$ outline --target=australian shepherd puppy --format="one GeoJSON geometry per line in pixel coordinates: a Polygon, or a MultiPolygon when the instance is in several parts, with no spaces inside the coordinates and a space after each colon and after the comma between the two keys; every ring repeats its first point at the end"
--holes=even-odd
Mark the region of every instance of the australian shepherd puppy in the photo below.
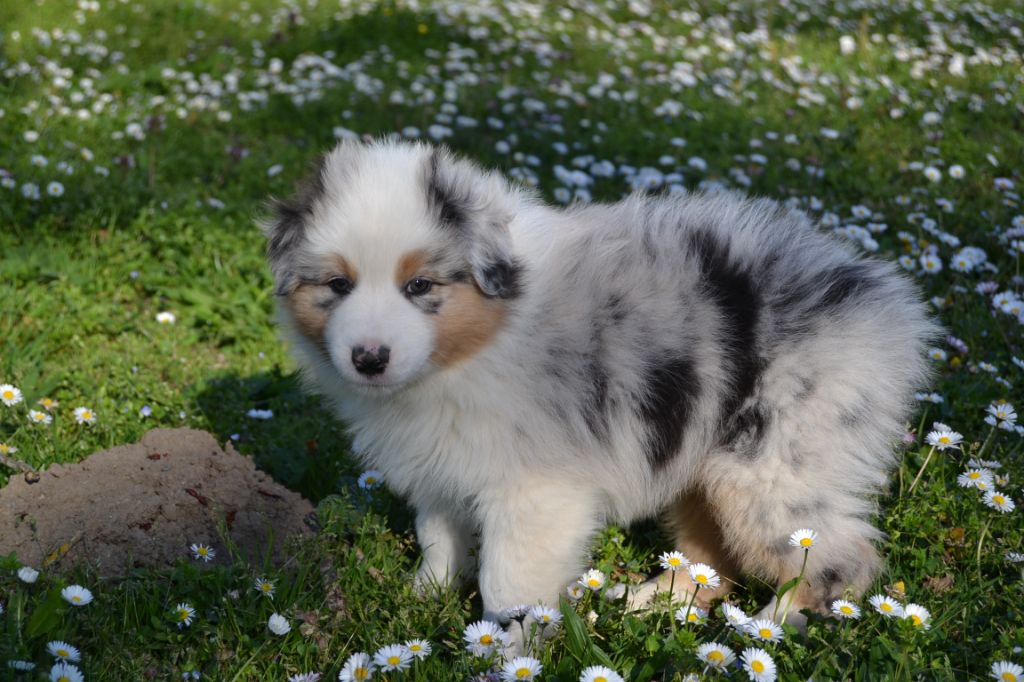
{"type": "MultiPolygon", "coordinates": [[[[816,230],[805,215],[768,200],[749,200],[729,193],[675,197],[632,196],[617,203],[553,209],[505,178],[425,144],[346,142],[328,154],[294,198],[276,203],[265,225],[282,326],[309,381],[330,401],[353,435],[355,452],[415,508],[423,582],[448,584],[477,572],[486,617],[497,619],[509,605],[553,603],[586,565],[589,542],[602,525],[663,515],[677,546],[690,560],[708,563],[727,578],[719,590],[701,591],[704,601],[720,595],[744,572],[781,582],[797,575],[804,553],[789,547],[790,533],[805,526],[819,533],[790,613],[806,608],[822,611],[846,590],[865,591],[880,565],[870,518],[912,406],[912,393],[927,381],[925,346],[936,331],[914,287],[891,263],[858,256],[845,244],[816,230]],[[478,561],[469,555],[478,539],[478,561]]],[[[632,592],[634,607],[670,583],[663,575],[632,592]]],[[[693,586],[680,576],[674,589],[690,594],[693,586]]]]}

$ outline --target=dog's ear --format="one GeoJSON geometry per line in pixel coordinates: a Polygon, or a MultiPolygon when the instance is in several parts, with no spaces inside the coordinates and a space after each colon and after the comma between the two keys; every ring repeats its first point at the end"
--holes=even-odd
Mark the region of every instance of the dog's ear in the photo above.
{"type": "Polygon", "coordinates": [[[507,181],[498,173],[485,171],[466,161],[456,159],[445,150],[434,149],[430,155],[426,172],[426,188],[428,209],[434,213],[442,229],[449,232],[466,253],[472,275],[481,292],[487,297],[509,299],[517,297],[520,293],[522,265],[513,257],[509,227],[515,211],[514,194],[507,181]]]}

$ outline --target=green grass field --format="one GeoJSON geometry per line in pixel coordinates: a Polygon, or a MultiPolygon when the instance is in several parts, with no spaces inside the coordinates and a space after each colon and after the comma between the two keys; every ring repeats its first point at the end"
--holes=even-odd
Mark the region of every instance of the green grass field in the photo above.
{"type": "MultiPolygon", "coordinates": [[[[273,477],[319,504],[322,529],[284,569],[183,559],[173,572],[141,572],[117,581],[44,569],[32,585],[17,578],[17,557],[0,558],[0,680],[51,680],[48,642],[61,639],[81,650],[80,673],[99,680],[281,680],[312,671],[334,680],[351,654],[422,637],[433,651],[404,671],[372,673],[375,680],[465,680],[498,668],[466,651],[462,630],[481,615],[472,592],[424,598],[410,586],[418,555],[407,507],[384,490],[362,491],[341,424],[303,391],[272,323],[273,296],[256,219],[269,195],[287,195],[315,155],[342,137],[393,134],[438,141],[539,188],[552,201],[614,200],[638,187],[657,192],[725,186],[790,202],[882,258],[903,259],[951,336],[935,353],[936,379],[924,392],[878,516],[887,566],[853,620],[813,617],[805,637],[788,628],[782,641],[767,644],[731,628],[716,607],[703,625],[673,625],[669,604],[635,615],[593,593],[565,609],[559,633],[536,652],[545,681],[575,682],[587,665],[606,664],[628,680],[749,679],[738,663],[721,673],[696,657],[701,642],[763,649],[773,657],[779,680],[987,680],[996,661],[1024,664],[1024,534],[1019,510],[999,512],[956,479],[975,458],[990,489],[1022,504],[1022,429],[1009,414],[989,425],[987,407],[1022,395],[1024,371],[1021,259],[1024,248],[1024,70],[1024,13],[1015,2],[790,2],[784,7],[702,1],[685,10],[668,3],[575,0],[566,4],[385,2],[321,0],[22,0],[0,4],[0,380],[22,393],[0,405],[0,450],[37,468],[79,460],[97,449],[137,440],[151,427],[188,425],[230,438],[273,477]],[[866,600],[873,593],[927,608],[928,628],[879,614],[866,600]],[[935,452],[915,489],[908,489],[931,451],[924,438],[937,420],[965,436],[962,448],[935,452]],[[92,590],[94,602],[78,609],[63,602],[59,589],[74,582],[92,590]],[[185,601],[197,610],[191,626],[178,628],[174,608],[185,601]],[[289,620],[290,633],[272,635],[266,620],[275,611],[289,620]],[[251,588],[257,576],[274,580],[272,601],[251,588]],[[94,424],[78,424],[72,412],[81,405],[95,412],[94,424]],[[249,419],[253,408],[274,410],[273,420],[249,419]],[[31,422],[30,409],[53,416],[50,425],[31,422]],[[50,413],[37,403],[45,397],[60,402],[50,413]],[[17,671],[12,661],[35,663],[35,671],[17,671]],[[163,310],[175,314],[174,325],[156,321],[163,310]],[[307,441],[317,441],[318,457],[306,457],[307,441]]],[[[614,582],[635,581],[655,570],[668,541],[652,526],[605,530],[593,546],[592,563],[614,582]]],[[[731,600],[751,614],[772,596],[769,588],[753,580],[731,600]]],[[[0,465],[0,486],[19,473],[0,465]]]]}

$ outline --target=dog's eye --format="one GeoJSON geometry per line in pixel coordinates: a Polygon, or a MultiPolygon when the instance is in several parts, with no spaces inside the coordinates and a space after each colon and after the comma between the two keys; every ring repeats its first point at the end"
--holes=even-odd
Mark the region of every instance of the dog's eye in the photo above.
{"type": "Polygon", "coordinates": [[[433,283],[431,280],[420,277],[416,277],[408,282],[405,287],[406,294],[410,296],[421,296],[427,293],[432,289],[433,283]]]}
{"type": "Polygon", "coordinates": [[[327,284],[333,292],[340,296],[347,296],[352,290],[354,286],[353,282],[349,279],[345,277],[335,277],[328,281],[327,284]]]}

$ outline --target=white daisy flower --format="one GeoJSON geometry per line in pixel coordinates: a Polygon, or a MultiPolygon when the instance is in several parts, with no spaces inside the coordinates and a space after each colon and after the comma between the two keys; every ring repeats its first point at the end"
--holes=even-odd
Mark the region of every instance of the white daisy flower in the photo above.
{"type": "Polygon", "coordinates": [[[92,593],[86,588],[79,585],[71,585],[62,589],[62,597],[71,604],[77,606],[83,606],[88,604],[92,601],[93,597],[92,593]]]}
{"type": "Polygon", "coordinates": [[[57,181],[53,181],[48,184],[46,190],[48,195],[52,197],[61,197],[64,193],[64,188],[63,184],[57,181]]]}
{"type": "Polygon", "coordinates": [[[306,673],[301,673],[290,676],[289,675],[288,682],[319,682],[322,676],[320,672],[308,672],[306,673]]]}
{"type": "Polygon", "coordinates": [[[942,362],[946,361],[948,359],[948,355],[946,351],[940,348],[931,348],[928,352],[929,357],[934,360],[942,362]]]}
{"type": "Polygon", "coordinates": [[[175,618],[179,629],[190,626],[195,615],[195,610],[189,603],[179,603],[175,609],[175,618]]]}
{"type": "Polygon", "coordinates": [[[273,418],[273,411],[270,409],[257,409],[255,408],[250,410],[246,413],[249,418],[260,420],[269,420],[273,418]]]}
{"type": "Polygon", "coordinates": [[[35,583],[39,575],[39,571],[27,566],[23,566],[18,569],[17,574],[20,580],[28,584],[35,583]]]}
{"type": "Polygon", "coordinates": [[[818,538],[818,534],[813,529],[804,528],[793,532],[788,540],[791,546],[808,550],[816,545],[818,538]]]}
{"type": "Polygon", "coordinates": [[[931,615],[926,608],[917,604],[909,603],[904,607],[902,617],[911,621],[915,627],[926,629],[930,628],[929,620],[931,615]]]}
{"type": "Polygon", "coordinates": [[[990,490],[985,492],[983,500],[986,505],[1002,513],[1008,513],[1014,511],[1015,507],[1014,501],[1007,495],[995,490],[990,490]]]}
{"type": "Polygon", "coordinates": [[[499,625],[490,621],[476,621],[465,628],[463,638],[467,644],[467,648],[473,655],[481,657],[489,656],[496,648],[501,646],[505,633],[499,625]]]}
{"type": "Polygon", "coordinates": [[[272,599],[274,595],[275,586],[271,580],[264,578],[257,578],[254,583],[254,589],[260,594],[272,599]]]}
{"type": "Polygon", "coordinates": [[[358,485],[361,489],[368,490],[372,490],[380,485],[383,480],[383,476],[379,471],[373,470],[368,470],[361,474],[358,479],[358,485]]]}
{"type": "Polygon", "coordinates": [[[361,652],[350,655],[338,676],[339,682],[364,682],[373,678],[373,673],[375,669],[369,655],[361,652]]]}
{"type": "Polygon", "coordinates": [[[861,611],[859,607],[851,602],[846,600],[839,599],[834,601],[831,606],[831,610],[833,613],[841,618],[850,619],[856,619],[860,617],[861,611]]]}
{"type": "Polygon", "coordinates": [[[754,648],[747,648],[742,653],[740,657],[745,671],[753,682],[773,682],[776,678],[776,666],[771,656],[766,652],[762,650],[754,648]]]}
{"type": "Polygon", "coordinates": [[[728,603],[723,603],[721,607],[722,612],[727,621],[732,627],[738,631],[744,630],[745,626],[750,623],[753,619],[740,608],[728,603]]]}
{"type": "Polygon", "coordinates": [[[281,636],[285,635],[292,629],[287,619],[283,616],[277,613],[274,613],[269,617],[267,627],[275,634],[281,636]]]}
{"type": "Polygon", "coordinates": [[[1024,563],[1024,553],[1010,551],[1005,554],[1005,560],[1011,563],[1024,563]]]}
{"type": "Polygon", "coordinates": [[[720,586],[721,582],[720,578],[715,570],[706,564],[701,563],[689,564],[687,571],[692,581],[700,588],[716,588],[720,586]]]}
{"type": "Polygon", "coordinates": [[[781,627],[774,622],[768,619],[756,619],[746,625],[746,632],[756,639],[771,642],[781,641],[784,637],[784,633],[781,627]]]}
{"type": "Polygon", "coordinates": [[[48,653],[58,659],[72,663],[80,661],[81,658],[79,650],[75,647],[63,641],[57,640],[48,643],[46,648],[48,653]]]}
{"type": "Polygon", "coordinates": [[[579,581],[583,586],[593,591],[596,591],[600,589],[605,585],[606,577],[604,573],[596,569],[590,569],[585,572],[579,581]]]}
{"type": "Polygon", "coordinates": [[[992,664],[990,676],[994,679],[1000,682],[1022,682],[1024,679],[1024,668],[1021,666],[1008,661],[997,661],[992,664]]]}
{"type": "Polygon", "coordinates": [[[376,668],[383,672],[398,671],[407,669],[410,665],[413,659],[411,652],[403,645],[397,644],[392,644],[381,648],[373,655],[373,661],[376,668]]]}
{"type": "Polygon", "coordinates": [[[11,669],[23,671],[30,671],[35,669],[36,665],[34,662],[21,660],[8,660],[7,665],[11,669]]]}
{"type": "Polygon", "coordinates": [[[0,441],[0,455],[12,455],[18,452],[18,448],[7,444],[0,441]]]}
{"type": "Polygon", "coordinates": [[[423,659],[430,655],[432,649],[431,645],[428,641],[420,639],[405,641],[405,647],[413,658],[418,659],[423,659]]]}
{"type": "Polygon", "coordinates": [[[23,397],[22,392],[15,386],[8,384],[0,384],[0,399],[6,406],[13,406],[23,401],[23,397]]]}
{"type": "Polygon", "coordinates": [[[676,551],[663,553],[659,558],[662,568],[668,570],[677,571],[687,566],[690,562],[687,557],[680,552],[676,551]]]}
{"type": "Polygon", "coordinates": [[[624,682],[623,678],[616,672],[604,666],[591,666],[584,669],[580,674],[579,682],[624,682]]]}
{"type": "Polygon", "coordinates": [[[95,423],[96,419],[95,413],[88,407],[81,406],[74,409],[74,415],[75,421],[79,424],[91,424],[95,423]]]}
{"type": "Polygon", "coordinates": [[[674,616],[677,621],[682,624],[704,624],[708,615],[707,611],[695,605],[690,606],[681,608],[676,611],[674,616]]]}
{"type": "Polygon", "coordinates": [[[530,681],[534,680],[541,672],[542,666],[540,661],[531,657],[516,657],[503,666],[500,673],[500,679],[504,682],[517,682],[521,680],[530,681]]]}
{"type": "Polygon", "coordinates": [[[169,311],[161,311],[156,314],[155,319],[159,324],[172,325],[176,322],[176,317],[174,313],[169,311]]]}
{"type": "Polygon", "coordinates": [[[926,437],[926,443],[937,448],[941,451],[951,448],[958,448],[963,438],[961,434],[957,432],[949,430],[936,430],[928,433],[926,437]]]}
{"type": "Polygon", "coordinates": [[[708,642],[698,646],[696,654],[699,659],[706,664],[715,669],[724,670],[736,660],[736,656],[732,650],[725,646],[714,642],[708,642]]]}
{"type": "Polygon", "coordinates": [[[979,487],[979,484],[984,484],[984,487],[991,487],[994,480],[993,472],[984,468],[969,468],[966,472],[959,474],[957,478],[957,482],[960,487],[979,487]]]}
{"type": "Polygon", "coordinates": [[[48,413],[35,410],[29,410],[29,420],[34,423],[47,425],[52,422],[52,417],[48,413]]]}
{"type": "Polygon", "coordinates": [[[567,598],[574,602],[580,600],[586,592],[586,588],[579,582],[576,582],[566,587],[567,598]]]}
{"type": "Polygon", "coordinates": [[[880,594],[876,594],[869,599],[869,603],[882,615],[893,617],[902,617],[904,611],[903,606],[889,596],[880,594]]]}
{"type": "Polygon", "coordinates": [[[519,604],[504,608],[501,612],[501,620],[514,620],[521,623],[529,613],[531,607],[526,604],[519,604]]]}
{"type": "Polygon", "coordinates": [[[556,625],[562,621],[562,613],[556,609],[541,605],[531,608],[531,615],[537,623],[544,627],[550,625],[556,625]]]}
{"type": "Polygon", "coordinates": [[[212,547],[199,543],[194,543],[189,547],[194,559],[208,562],[215,558],[216,552],[212,547]]]}
{"type": "Polygon", "coordinates": [[[83,682],[84,677],[77,667],[65,662],[58,662],[50,669],[50,682],[83,682]]]}

